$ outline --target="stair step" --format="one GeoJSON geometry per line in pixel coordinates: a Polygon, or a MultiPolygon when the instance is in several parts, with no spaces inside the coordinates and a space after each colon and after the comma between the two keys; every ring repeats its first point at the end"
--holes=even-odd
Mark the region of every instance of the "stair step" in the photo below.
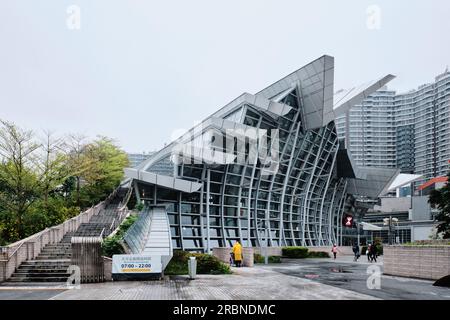
{"type": "Polygon", "coordinates": [[[12,277],[7,281],[12,282],[66,282],[68,278],[68,276],[66,277],[12,277]]]}
{"type": "Polygon", "coordinates": [[[59,277],[68,277],[71,275],[70,274],[66,272],[54,273],[36,273],[32,272],[34,273],[14,273],[12,274],[12,278],[25,278],[23,277],[30,278],[40,278],[59,277]]]}
{"type": "Polygon", "coordinates": [[[45,264],[49,264],[47,265],[53,264],[57,265],[58,264],[69,264],[71,263],[71,259],[52,259],[48,260],[29,260],[22,263],[21,265],[28,265],[45,264]]]}
{"type": "Polygon", "coordinates": [[[63,268],[57,267],[59,268],[24,268],[20,269],[19,267],[15,273],[19,274],[34,273],[67,273],[68,266],[67,268],[63,268]]]}

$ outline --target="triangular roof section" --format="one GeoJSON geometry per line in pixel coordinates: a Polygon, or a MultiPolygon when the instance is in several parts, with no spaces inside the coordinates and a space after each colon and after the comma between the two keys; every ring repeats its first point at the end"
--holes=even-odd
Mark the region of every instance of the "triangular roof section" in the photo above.
{"type": "Polygon", "coordinates": [[[376,80],[371,81],[350,89],[337,91],[334,95],[334,103],[333,108],[335,116],[343,114],[350,110],[353,106],[360,103],[370,95],[384,86],[396,77],[393,75],[389,74],[376,80]]]}
{"type": "Polygon", "coordinates": [[[298,87],[302,103],[302,111],[306,129],[315,129],[326,125],[335,119],[333,111],[333,97],[334,75],[334,57],[324,55],[269,86],[256,94],[258,96],[262,96],[268,99],[282,94],[291,88],[298,87]]]}

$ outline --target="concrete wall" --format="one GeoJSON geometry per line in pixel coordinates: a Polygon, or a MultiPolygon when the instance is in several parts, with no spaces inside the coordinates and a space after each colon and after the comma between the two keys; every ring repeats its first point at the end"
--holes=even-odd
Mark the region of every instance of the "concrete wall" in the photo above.
{"type": "Polygon", "coordinates": [[[424,225],[422,226],[412,226],[411,229],[411,241],[425,240],[429,240],[430,238],[428,237],[432,234],[433,230],[433,225],[424,225]]]}
{"type": "Polygon", "coordinates": [[[375,211],[380,211],[388,213],[389,212],[399,212],[408,211],[411,207],[411,197],[401,197],[397,198],[393,197],[384,197],[386,198],[381,198],[381,205],[375,205],[374,208],[375,211]]]}
{"type": "Polygon", "coordinates": [[[431,208],[428,202],[428,196],[414,196],[416,197],[412,197],[412,209],[411,220],[416,221],[430,220],[431,218],[431,208]]]}
{"type": "Polygon", "coordinates": [[[430,246],[384,246],[384,274],[426,279],[435,280],[450,274],[450,246],[428,245],[430,246]]]}

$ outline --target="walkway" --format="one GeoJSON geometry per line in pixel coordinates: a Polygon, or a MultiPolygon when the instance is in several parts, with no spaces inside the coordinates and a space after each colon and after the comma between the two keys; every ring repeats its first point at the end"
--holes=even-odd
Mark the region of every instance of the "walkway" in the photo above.
{"type": "MultiPolygon", "coordinates": [[[[340,256],[337,260],[327,259],[316,259],[284,260],[282,264],[257,265],[253,268],[233,268],[234,274],[230,275],[200,275],[194,280],[190,280],[185,276],[173,277],[160,281],[124,282],[112,282],[97,284],[82,284],[80,289],[66,289],[64,284],[55,284],[51,287],[43,287],[42,283],[10,287],[0,284],[0,299],[41,299],[64,300],[128,300],[139,299],[162,300],[201,300],[205,299],[232,300],[282,299],[305,300],[329,299],[334,300],[381,299],[450,299],[450,288],[432,287],[432,281],[410,279],[387,276],[381,276],[381,289],[367,289],[367,268],[370,264],[363,260],[355,264],[350,256],[340,256]]],[[[382,270],[381,262],[376,264],[382,270]]]]}
{"type": "Polygon", "coordinates": [[[124,299],[128,300],[135,299],[152,299],[177,300],[181,299],[202,300],[207,299],[230,300],[279,299],[345,299],[374,299],[369,296],[322,284],[309,280],[285,275],[269,270],[261,268],[242,268],[234,269],[235,273],[231,275],[199,275],[196,280],[191,281],[184,277],[179,277],[175,279],[151,282],[121,282],[85,285],[79,290],[69,290],[57,295],[52,299],[124,299]]]}

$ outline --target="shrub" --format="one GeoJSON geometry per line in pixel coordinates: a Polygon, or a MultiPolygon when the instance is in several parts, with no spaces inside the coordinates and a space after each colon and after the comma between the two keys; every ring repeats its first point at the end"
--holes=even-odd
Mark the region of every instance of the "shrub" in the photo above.
{"type": "Polygon", "coordinates": [[[119,227],[119,228],[116,234],[114,234],[122,238],[128,229],[135,223],[138,218],[138,216],[136,215],[130,215],[124,220],[123,221],[119,227]]]}
{"type": "Polygon", "coordinates": [[[382,238],[378,237],[376,237],[373,244],[375,245],[376,250],[376,254],[379,255],[383,255],[383,251],[382,238]]]}
{"type": "Polygon", "coordinates": [[[383,255],[383,245],[381,244],[376,244],[376,251],[377,255],[383,255]]]}
{"type": "Polygon", "coordinates": [[[327,252],[319,252],[321,251],[316,252],[312,251],[313,252],[308,252],[308,258],[330,258],[330,254],[327,252]]]}
{"type": "Polygon", "coordinates": [[[270,263],[281,263],[282,261],[281,262],[281,257],[279,256],[269,256],[268,261],[270,263]]]}
{"type": "Polygon", "coordinates": [[[231,272],[229,265],[225,264],[216,257],[212,255],[208,254],[200,253],[194,253],[189,255],[195,257],[196,257],[197,263],[197,273],[202,274],[230,274],[231,272]]]}
{"type": "MultiPolygon", "coordinates": [[[[265,257],[261,255],[256,253],[255,255],[254,253],[254,263],[257,264],[261,264],[265,263],[265,257]]],[[[281,257],[279,256],[269,256],[268,258],[268,262],[271,263],[281,263],[281,257]]]]}
{"type": "Polygon", "coordinates": [[[282,255],[283,257],[292,258],[307,258],[308,256],[308,248],[302,247],[285,247],[283,248],[282,249],[282,255]]]}
{"type": "Polygon", "coordinates": [[[104,256],[111,257],[115,254],[121,254],[125,253],[124,250],[123,246],[121,244],[122,237],[115,235],[114,236],[106,238],[102,243],[102,251],[104,256]]]}
{"type": "Polygon", "coordinates": [[[124,254],[125,251],[121,243],[123,241],[123,237],[126,232],[137,219],[138,216],[130,215],[123,221],[119,227],[118,231],[112,236],[107,237],[102,243],[102,253],[104,256],[111,257],[115,254],[124,254]]]}
{"type": "Polygon", "coordinates": [[[264,263],[264,259],[265,260],[263,256],[259,254],[255,253],[254,256],[254,262],[255,264],[264,263]]]}
{"type": "Polygon", "coordinates": [[[230,267],[226,264],[221,261],[216,257],[209,254],[199,253],[191,253],[184,251],[179,250],[175,250],[172,258],[165,270],[164,273],[168,275],[179,275],[188,274],[188,262],[189,258],[193,256],[196,257],[197,263],[197,274],[230,274],[231,272],[230,267]]]}
{"type": "Polygon", "coordinates": [[[173,252],[173,256],[166,268],[164,272],[165,274],[170,275],[179,275],[188,274],[188,266],[189,252],[184,251],[180,250],[174,250],[173,252]]]}

